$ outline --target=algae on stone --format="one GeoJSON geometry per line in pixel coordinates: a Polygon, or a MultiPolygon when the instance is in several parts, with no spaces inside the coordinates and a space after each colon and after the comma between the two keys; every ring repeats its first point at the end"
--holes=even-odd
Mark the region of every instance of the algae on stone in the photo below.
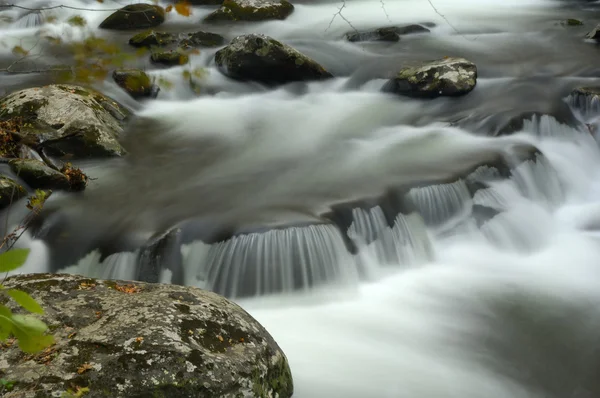
{"type": "Polygon", "coordinates": [[[315,61],[291,47],[280,42],[268,36],[256,34],[237,36],[231,41],[229,45],[218,51],[215,55],[215,63],[223,73],[233,78],[241,80],[251,80],[269,84],[281,84],[296,81],[318,80],[332,78],[331,74],[315,61]]]}
{"type": "Polygon", "coordinates": [[[134,98],[150,97],[153,93],[152,83],[149,76],[143,71],[139,69],[118,69],[114,71],[112,76],[114,81],[122,88],[134,98]]]}
{"type": "Polygon", "coordinates": [[[99,26],[101,29],[124,30],[128,30],[149,28],[157,26],[163,23],[165,19],[165,11],[161,6],[150,4],[138,3],[134,4],[128,5],[116,11],[105,19],[99,26]]]}
{"type": "Polygon", "coordinates": [[[13,172],[28,185],[32,188],[39,189],[68,190],[70,187],[68,179],[64,174],[47,166],[46,164],[41,161],[34,159],[14,159],[9,162],[9,164],[13,172]]]}
{"type": "Polygon", "coordinates": [[[205,19],[206,22],[231,21],[253,21],[276,20],[282,20],[287,18],[294,10],[294,6],[287,0],[224,0],[222,4],[221,8],[208,15],[205,19]]]}
{"type": "Polygon", "coordinates": [[[88,387],[92,397],[230,397],[269,397],[290,398],[293,393],[292,375],[285,355],[267,331],[243,309],[221,296],[195,288],[173,285],[118,281],[106,281],[72,275],[37,274],[13,276],[6,281],[5,286],[28,292],[46,311],[42,318],[52,328],[56,343],[52,348],[53,355],[44,362],[33,356],[24,358],[15,346],[0,351],[0,362],[7,364],[3,377],[15,381],[15,388],[6,397],[35,397],[34,387],[41,387],[47,395],[59,395],[72,386],[88,387]]]}

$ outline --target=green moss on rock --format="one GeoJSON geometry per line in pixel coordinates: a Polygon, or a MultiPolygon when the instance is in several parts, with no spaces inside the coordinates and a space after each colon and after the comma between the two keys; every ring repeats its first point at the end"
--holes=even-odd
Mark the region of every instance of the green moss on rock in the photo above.
{"type": "Polygon", "coordinates": [[[276,20],[284,20],[294,11],[294,7],[288,0],[224,0],[221,8],[208,15],[204,20],[208,22],[229,21],[253,21],[276,20]]]}
{"type": "Polygon", "coordinates": [[[134,98],[150,97],[153,92],[152,83],[149,76],[144,71],[137,69],[119,69],[114,71],[112,76],[115,82],[134,98]]]}
{"type": "Polygon", "coordinates": [[[138,34],[129,39],[129,44],[135,47],[162,47],[167,46],[174,43],[178,41],[178,36],[174,33],[156,31],[150,30],[138,34]]]}
{"type": "Polygon", "coordinates": [[[116,11],[105,19],[100,25],[99,27],[103,29],[122,30],[127,30],[151,28],[159,25],[163,23],[165,19],[165,11],[161,6],[139,3],[126,6],[116,11]]]}
{"type": "Polygon", "coordinates": [[[175,66],[187,64],[189,61],[189,56],[181,51],[161,51],[155,52],[151,55],[151,61],[156,64],[159,64],[167,66],[175,66]]]}
{"type": "Polygon", "coordinates": [[[35,189],[69,190],[70,186],[68,179],[64,174],[47,166],[45,163],[35,159],[14,159],[9,162],[9,164],[14,173],[18,175],[26,184],[35,189]]]}
{"type": "Polygon", "coordinates": [[[14,180],[5,176],[0,175],[0,210],[7,207],[19,199],[23,198],[27,195],[27,191],[20,185],[14,180]]]}

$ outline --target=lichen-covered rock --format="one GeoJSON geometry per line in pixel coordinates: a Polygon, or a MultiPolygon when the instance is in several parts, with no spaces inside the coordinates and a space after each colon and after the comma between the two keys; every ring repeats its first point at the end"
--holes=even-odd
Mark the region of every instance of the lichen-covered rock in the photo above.
{"type": "Polygon", "coordinates": [[[598,24],[593,30],[589,32],[586,36],[587,39],[592,39],[598,41],[600,41],[600,24],[598,24]]]}
{"type": "Polygon", "coordinates": [[[477,74],[477,69],[475,64],[463,58],[455,58],[450,57],[439,60],[419,63],[412,66],[408,66],[401,69],[396,76],[386,83],[383,88],[384,91],[412,97],[427,98],[433,98],[441,96],[459,96],[464,95],[473,90],[476,84],[477,74]]]}
{"type": "Polygon", "coordinates": [[[129,44],[135,47],[161,47],[169,45],[175,43],[178,39],[178,35],[174,33],[149,30],[151,31],[147,31],[139,33],[129,39],[129,44]]]}
{"type": "Polygon", "coordinates": [[[89,389],[85,397],[163,397],[184,398],[291,397],[293,392],[292,376],[285,355],[265,329],[239,306],[213,293],[182,286],[95,280],[78,276],[49,274],[34,274],[10,277],[4,286],[23,290],[32,295],[45,310],[42,319],[47,323],[57,343],[36,356],[24,356],[14,344],[6,344],[0,352],[0,366],[3,378],[14,382],[14,388],[3,397],[34,398],[40,390],[47,396],[59,396],[66,391],[84,387],[89,389]]]}
{"type": "Polygon", "coordinates": [[[399,41],[401,36],[410,34],[431,32],[429,29],[421,25],[415,24],[399,27],[384,27],[373,30],[360,32],[350,32],[345,35],[346,39],[351,42],[376,41],[384,41],[395,42],[399,41]]]}
{"type": "Polygon", "coordinates": [[[109,98],[94,90],[74,85],[64,85],[60,84],[22,90],[10,94],[0,100],[0,122],[10,122],[18,126],[18,133],[21,143],[36,149],[43,149],[52,155],[64,158],[83,158],[120,156],[126,153],[117,140],[123,129],[123,123],[128,115],[128,111],[109,98]]]}
{"type": "Polygon", "coordinates": [[[49,167],[41,161],[34,159],[14,159],[9,162],[9,164],[14,173],[27,184],[31,187],[37,189],[68,190],[70,186],[67,176],[60,172],[49,167]]]}
{"type": "Polygon", "coordinates": [[[161,51],[152,53],[151,57],[151,61],[156,64],[159,64],[167,66],[175,66],[187,64],[189,61],[189,56],[186,54],[179,51],[161,51]]]}
{"type": "Polygon", "coordinates": [[[281,84],[294,81],[319,80],[332,77],[333,76],[315,61],[291,47],[280,42],[268,36],[256,34],[237,36],[231,41],[229,45],[218,51],[215,56],[215,63],[223,73],[233,78],[241,80],[251,80],[269,84],[281,84]]]}
{"type": "Polygon", "coordinates": [[[138,3],[126,6],[116,11],[105,19],[100,25],[99,27],[103,29],[122,30],[128,30],[149,28],[157,26],[163,23],[165,19],[165,10],[159,6],[151,4],[138,3]]]}
{"type": "Polygon", "coordinates": [[[154,92],[153,85],[148,75],[144,71],[137,69],[119,69],[114,71],[112,76],[114,81],[122,88],[134,98],[151,97],[154,92]]]}
{"type": "Polygon", "coordinates": [[[288,0],[224,0],[221,7],[206,17],[205,21],[209,22],[228,21],[253,21],[276,20],[284,20],[294,11],[294,7],[288,0]]]}
{"type": "MultiPolygon", "coordinates": [[[[26,196],[27,195],[27,191],[13,179],[7,177],[0,174],[0,210],[7,207],[16,201],[26,196]]],[[[2,369],[1,365],[0,369],[2,369]]]]}
{"type": "Polygon", "coordinates": [[[190,47],[194,48],[197,47],[212,47],[219,46],[225,43],[225,40],[223,36],[210,32],[200,31],[190,33],[180,42],[180,46],[185,48],[190,47]]]}

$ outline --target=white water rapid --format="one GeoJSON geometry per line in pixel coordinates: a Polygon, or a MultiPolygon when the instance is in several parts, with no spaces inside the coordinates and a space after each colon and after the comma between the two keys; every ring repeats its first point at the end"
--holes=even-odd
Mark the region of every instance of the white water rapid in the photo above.
{"type": "MultiPolygon", "coordinates": [[[[297,398],[600,398],[600,147],[585,123],[597,129],[600,113],[598,103],[568,96],[574,87],[600,85],[600,57],[597,46],[582,38],[600,19],[593,2],[537,0],[355,0],[345,1],[301,0],[287,21],[208,27],[230,39],[240,33],[265,33],[288,43],[324,65],[336,79],[273,89],[226,79],[214,66],[214,48],[191,57],[192,66],[205,68],[206,73],[195,82],[203,89],[198,97],[182,76],[183,67],[150,70],[150,74],[174,83],[154,100],[136,104],[109,79],[98,88],[151,122],[129,132],[131,164],[81,163],[92,180],[89,199],[71,203],[65,211],[80,223],[81,242],[96,239],[118,223],[121,231],[146,238],[177,221],[197,217],[199,235],[225,230],[227,239],[190,239],[175,244],[170,253],[179,265],[156,270],[156,281],[177,282],[212,289],[237,301],[270,332],[289,358],[297,398]],[[438,58],[448,55],[464,56],[478,64],[479,79],[475,91],[464,97],[425,101],[394,97],[380,92],[387,73],[397,69],[403,60],[438,58]],[[430,33],[403,38],[399,43],[349,43],[342,36],[348,31],[414,23],[434,23],[430,33]],[[495,136],[512,117],[535,112],[511,135],[495,136]],[[566,27],[559,22],[569,17],[584,19],[584,27],[566,27]],[[498,160],[515,166],[509,174],[488,165],[498,160]],[[347,204],[332,217],[323,216],[339,203],[347,204]]],[[[12,7],[1,9],[0,58],[3,68],[17,43],[38,55],[35,66],[54,64],[46,48],[35,43],[41,32],[58,35],[66,42],[94,34],[123,41],[126,35],[95,29],[110,11],[86,11],[61,8],[35,13],[12,7]],[[84,16],[88,25],[74,28],[65,22],[74,15],[84,16]],[[53,24],[43,22],[50,15],[57,18],[53,24]]],[[[50,267],[50,244],[26,235],[18,243],[33,250],[22,272],[64,271],[94,276],[126,279],[147,278],[138,261],[149,247],[118,251],[104,258],[93,247],[57,270],[50,267]]],[[[33,8],[58,4],[108,10],[133,1],[17,0],[19,6],[33,8]]],[[[195,6],[191,19],[171,14],[165,28],[190,32],[212,8],[195,6]]],[[[45,81],[37,74],[4,74],[1,89],[7,92],[45,81]]]]}

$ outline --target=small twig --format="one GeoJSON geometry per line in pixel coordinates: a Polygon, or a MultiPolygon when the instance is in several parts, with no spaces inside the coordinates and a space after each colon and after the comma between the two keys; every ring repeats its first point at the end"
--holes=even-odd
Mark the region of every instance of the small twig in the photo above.
{"type": "Polygon", "coordinates": [[[441,14],[437,8],[434,5],[431,0],[427,0],[431,7],[437,15],[441,17],[456,33],[467,40],[469,40],[473,41],[475,39],[469,39],[462,34],[447,18],[445,15],[441,14]]]}
{"type": "Polygon", "coordinates": [[[386,16],[387,20],[391,23],[392,23],[392,20],[391,20],[389,15],[385,7],[385,5],[384,0],[380,0],[381,6],[381,7],[383,11],[386,16]]]}
{"type": "Polygon", "coordinates": [[[338,16],[339,15],[341,19],[345,21],[357,34],[359,32],[358,31],[348,19],[342,14],[342,10],[346,7],[346,3],[345,0],[344,0],[339,8],[337,13],[334,14],[328,26],[325,30],[326,33],[331,27],[337,15],[338,16]]]}

